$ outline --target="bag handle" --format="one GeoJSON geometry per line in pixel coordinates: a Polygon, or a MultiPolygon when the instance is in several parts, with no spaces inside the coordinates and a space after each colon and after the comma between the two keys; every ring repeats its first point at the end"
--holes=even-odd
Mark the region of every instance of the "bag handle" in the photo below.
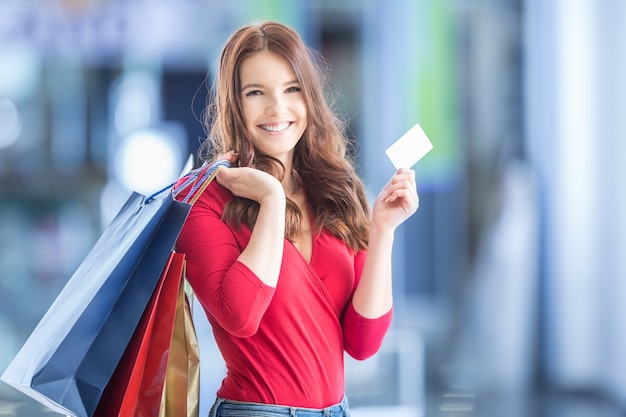
{"type": "Polygon", "coordinates": [[[154,200],[157,196],[166,191],[171,190],[172,195],[176,196],[194,182],[193,187],[185,197],[182,202],[191,204],[193,205],[198,199],[202,193],[217,174],[218,168],[223,167],[229,167],[232,165],[226,160],[217,160],[206,166],[203,166],[195,170],[191,171],[187,174],[183,176],[184,182],[178,186],[174,187],[178,181],[172,183],[158,191],[157,191],[145,199],[144,204],[148,204],[154,200]]]}
{"type": "MultiPolygon", "coordinates": [[[[188,203],[192,205],[198,200],[200,196],[205,190],[215,177],[220,167],[230,167],[231,165],[228,161],[224,160],[216,160],[211,164],[207,167],[206,171],[199,181],[195,183],[189,192],[182,201],[185,203],[188,203]]],[[[183,188],[172,191],[177,195],[183,188]]]]}

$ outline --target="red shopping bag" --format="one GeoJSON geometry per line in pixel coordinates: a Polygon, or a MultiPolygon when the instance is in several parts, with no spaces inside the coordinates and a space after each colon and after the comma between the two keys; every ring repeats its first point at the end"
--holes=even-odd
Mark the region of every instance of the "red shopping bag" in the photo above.
{"type": "Polygon", "coordinates": [[[182,277],[184,258],[181,254],[172,253],[158,283],[157,287],[127,348],[104,392],[93,417],[132,416],[157,416],[159,412],[173,332],[179,292],[184,290],[182,277]]]}

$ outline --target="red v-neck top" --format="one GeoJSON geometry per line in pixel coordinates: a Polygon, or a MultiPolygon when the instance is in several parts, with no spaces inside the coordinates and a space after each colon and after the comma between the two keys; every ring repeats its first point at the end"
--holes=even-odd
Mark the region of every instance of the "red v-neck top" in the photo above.
{"type": "Polygon", "coordinates": [[[342,242],[327,231],[313,237],[311,262],[307,262],[292,243],[285,239],[282,264],[276,288],[265,285],[253,272],[237,259],[249,240],[251,232],[245,225],[238,230],[220,220],[223,208],[232,197],[230,192],[214,181],[194,205],[177,242],[177,251],[185,253],[187,261],[187,277],[212,326],[216,341],[226,363],[227,373],[217,394],[221,397],[234,400],[314,408],[321,408],[340,402],[344,393],[344,350],[356,359],[365,359],[377,352],[390,325],[392,311],[377,319],[368,319],[358,314],[351,305],[352,295],[361,275],[366,251],[355,253],[342,242]]]}

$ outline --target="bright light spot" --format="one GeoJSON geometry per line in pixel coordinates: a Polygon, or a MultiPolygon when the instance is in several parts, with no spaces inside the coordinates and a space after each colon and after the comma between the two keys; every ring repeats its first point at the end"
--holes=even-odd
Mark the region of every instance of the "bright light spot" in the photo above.
{"type": "Polygon", "coordinates": [[[122,185],[129,191],[136,191],[143,194],[148,195],[166,186],[177,179],[181,167],[182,153],[180,148],[174,139],[164,131],[153,129],[136,132],[127,138],[119,145],[114,162],[115,174],[122,185]]]}
{"type": "Polygon", "coordinates": [[[22,130],[22,125],[18,109],[12,101],[6,98],[4,99],[0,99],[0,148],[5,148],[14,144],[17,140],[22,130]]]}
{"type": "Polygon", "coordinates": [[[125,136],[137,130],[145,128],[150,125],[155,117],[156,97],[156,80],[150,74],[136,73],[124,77],[119,85],[118,96],[114,111],[115,125],[117,131],[120,136],[125,136]]]}
{"type": "Polygon", "coordinates": [[[41,59],[38,53],[31,45],[17,41],[15,42],[6,42],[0,45],[0,87],[0,96],[9,97],[15,100],[27,99],[32,97],[37,94],[41,77],[40,73],[41,69],[41,59]]]}

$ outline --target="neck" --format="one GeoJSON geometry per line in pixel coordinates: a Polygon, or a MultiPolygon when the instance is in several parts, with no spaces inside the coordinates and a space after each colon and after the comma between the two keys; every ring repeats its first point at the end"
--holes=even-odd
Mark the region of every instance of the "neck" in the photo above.
{"type": "Polygon", "coordinates": [[[293,172],[293,167],[291,158],[287,158],[281,161],[283,163],[285,171],[284,176],[281,182],[285,191],[286,195],[292,195],[296,193],[300,188],[300,180],[297,174],[293,172]]]}
{"type": "Polygon", "coordinates": [[[286,172],[284,177],[282,181],[282,184],[286,194],[289,196],[295,194],[299,191],[300,187],[300,181],[297,175],[296,175],[291,171],[286,172]]]}

